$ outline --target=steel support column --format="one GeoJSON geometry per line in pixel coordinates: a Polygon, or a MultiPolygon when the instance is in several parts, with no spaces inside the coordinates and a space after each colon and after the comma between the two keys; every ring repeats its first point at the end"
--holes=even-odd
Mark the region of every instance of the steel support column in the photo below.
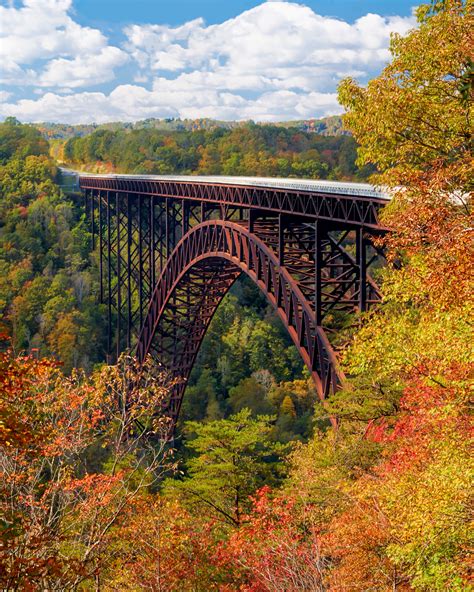
{"type": "Polygon", "coordinates": [[[100,303],[104,303],[104,289],[103,266],[103,261],[104,257],[103,250],[104,249],[103,228],[104,223],[103,218],[103,214],[102,193],[100,190],[98,193],[99,225],[99,299],[100,303]]]}
{"type": "Polygon", "coordinates": [[[91,224],[92,246],[92,251],[96,250],[95,249],[95,200],[93,192],[91,190],[90,197],[90,206],[91,224]]]}
{"type": "Polygon", "coordinates": [[[107,293],[108,291],[107,300],[107,317],[108,321],[107,325],[108,329],[107,334],[107,357],[111,356],[112,350],[112,285],[111,262],[111,223],[112,225],[111,216],[110,193],[108,190],[106,193],[106,208],[107,230],[107,293]]]}
{"type": "Polygon", "coordinates": [[[278,250],[279,264],[283,266],[285,263],[285,238],[284,234],[285,230],[285,223],[283,214],[279,214],[278,219],[278,250]]]}
{"type": "Polygon", "coordinates": [[[132,327],[133,323],[132,314],[132,255],[133,233],[132,217],[131,198],[128,193],[126,197],[127,211],[127,275],[126,279],[127,285],[127,348],[130,349],[131,345],[132,327]]]}
{"type": "Polygon", "coordinates": [[[122,289],[121,281],[122,277],[121,245],[121,202],[118,191],[115,195],[116,213],[117,220],[116,231],[116,258],[117,280],[116,296],[117,302],[116,333],[116,358],[119,358],[121,351],[121,333],[122,289]]]}
{"type": "Polygon", "coordinates": [[[365,312],[367,307],[367,273],[366,242],[363,228],[358,228],[356,232],[356,258],[359,272],[358,283],[358,307],[360,312],[365,312]]]}
{"type": "Polygon", "coordinates": [[[316,324],[321,327],[322,323],[322,266],[323,268],[322,259],[322,222],[316,219],[315,226],[314,259],[315,287],[314,294],[314,306],[316,318],[316,324]]]}
{"type": "Polygon", "coordinates": [[[138,199],[138,270],[138,280],[139,302],[139,319],[140,327],[143,323],[143,319],[144,297],[143,280],[144,282],[143,273],[143,229],[142,210],[143,196],[139,194],[138,199]]]}

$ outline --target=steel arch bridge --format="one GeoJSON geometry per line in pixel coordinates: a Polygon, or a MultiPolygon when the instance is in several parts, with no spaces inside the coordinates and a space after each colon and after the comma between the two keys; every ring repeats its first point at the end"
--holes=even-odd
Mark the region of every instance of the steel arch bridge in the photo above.
{"type": "Polygon", "coordinates": [[[79,174],[79,185],[84,194],[86,211],[92,234],[92,249],[99,252],[100,300],[107,305],[109,360],[134,347],[140,362],[151,354],[175,382],[165,411],[176,425],[187,381],[209,324],[222,299],[239,276],[244,273],[258,286],[276,310],[313,378],[319,398],[323,400],[340,387],[344,379],[329,337],[333,320],[339,314],[366,310],[380,299],[380,292],[370,273],[371,267],[379,265],[383,255],[373,244],[373,239],[387,231],[379,221],[379,212],[390,196],[369,185],[337,182],[235,177],[186,177],[79,174]]]}

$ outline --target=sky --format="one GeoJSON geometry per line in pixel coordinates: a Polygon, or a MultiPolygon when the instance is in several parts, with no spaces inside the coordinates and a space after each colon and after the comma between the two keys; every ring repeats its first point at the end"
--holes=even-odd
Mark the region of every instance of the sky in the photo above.
{"type": "Polygon", "coordinates": [[[391,32],[404,34],[417,24],[413,15],[413,0],[308,0],[301,2],[272,0],[0,0],[0,118],[14,116],[22,121],[76,123],[134,121],[151,117],[210,118],[228,120],[276,121],[314,118],[342,113],[337,97],[337,84],[347,75],[364,84],[379,73],[390,58],[388,47],[391,32]]]}

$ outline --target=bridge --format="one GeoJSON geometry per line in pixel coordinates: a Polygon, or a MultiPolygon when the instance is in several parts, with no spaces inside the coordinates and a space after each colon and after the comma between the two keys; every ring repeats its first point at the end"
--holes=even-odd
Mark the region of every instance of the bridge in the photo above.
{"type": "Polygon", "coordinates": [[[139,362],[151,355],[176,380],[165,410],[176,424],[187,382],[206,331],[220,302],[240,275],[245,273],[261,289],[285,326],[313,378],[319,398],[323,400],[337,390],[344,381],[331,340],[331,334],[340,319],[348,314],[366,311],[380,299],[380,292],[370,272],[381,264],[382,253],[374,244],[374,239],[386,231],[379,219],[380,210],[391,197],[371,185],[324,181],[264,178],[193,176],[96,175],[79,173],[79,186],[83,193],[92,236],[92,249],[98,250],[101,302],[107,305],[109,354],[113,359],[125,350],[135,349],[139,362]]]}

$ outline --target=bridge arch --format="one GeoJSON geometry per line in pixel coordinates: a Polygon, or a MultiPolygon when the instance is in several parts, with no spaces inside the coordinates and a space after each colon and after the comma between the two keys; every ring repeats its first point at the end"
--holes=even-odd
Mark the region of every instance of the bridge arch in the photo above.
{"type": "Polygon", "coordinates": [[[179,379],[171,394],[167,411],[175,424],[178,416],[187,381],[208,326],[222,299],[241,273],[245,273],[260,288],[274,308],[286,328],[313,378],[318,396],[322,401],[339,387],[344,378],[338,366],[336,356],[321,326],[317,325],[313,306],[304,295],[287,268],[281,266],[274,252],[242,223],[225,220],[210,220],[196,225],[184,235],[168,258],[153,292],[137,345],[137,357],[141,362],[149,355],[159,354],[160,361],[173,377],[179,379]]]}

